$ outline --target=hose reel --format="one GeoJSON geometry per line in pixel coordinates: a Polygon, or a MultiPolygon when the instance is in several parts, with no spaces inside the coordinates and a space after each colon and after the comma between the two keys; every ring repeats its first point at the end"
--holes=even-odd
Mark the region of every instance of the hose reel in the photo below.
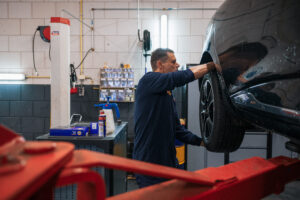
{"type": "Polygon", "coordinates": [[[145,58],[145,74],[147,71],[146,65],[147,61],[147,57],[150,56],[152,55],[147,53],[150,49],[151,51],[151,41],[150,32],[148,30],[144,30],[143,33],[143,40],[140,39],[140,31],[138,28],[138,37],[140,42],[143,42],[143,48],[144,52],[143,55],[145,58]]]}

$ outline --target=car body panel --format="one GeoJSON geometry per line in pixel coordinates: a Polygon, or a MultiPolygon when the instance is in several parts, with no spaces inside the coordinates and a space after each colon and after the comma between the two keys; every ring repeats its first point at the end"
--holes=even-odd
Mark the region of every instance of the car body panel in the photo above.
{"type": "Polygon", "coordinates": [[[231,100],[230,105],[238,114],[252,123],[268,129],[278,131],[285,135],[300,140],[300,118],[299,114],[300,108],[300,0],[246,0],[242,1],[238,0],[227,0],[223,4],[217,11],[208,27],[207,36],[204,45],[204,51],[201,63],[205,62],[204,58],[209,54],[211,58],[217,65],[221,87],[224,93],[231,100]],[[236,97],[242,93],[247,94],[262,106],[250,106],[239,102],[236,97]],[[264,118],[274,119],[273,123],[278,122],[278,126],[271,125],[272,119],[269,123],[264,123],[264,118]],[[267,107],[270,108],[281,108],[279,109],[263,109],[267,107]]]}

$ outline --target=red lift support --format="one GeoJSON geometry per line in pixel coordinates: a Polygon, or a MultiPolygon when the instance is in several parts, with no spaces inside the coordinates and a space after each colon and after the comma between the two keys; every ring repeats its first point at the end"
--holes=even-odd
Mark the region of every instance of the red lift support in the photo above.
{"type": "Polygon", "coordinates": [[[86,150],[74,150],[74,144],[63,142],[34,142],[26,141],[20,136],[10,130],[0,126],[0,199],[53,199],[53,188],[71,184],[77,184],[77,199],[107,199],[111,200],[156,199],[203,199],[207,200],[214,199],[260,199],[270,194],[275,193],[277,194],[282,192],[285,184],[296,179],[300,178],[300,161],[282,156],[267,160],[257,157],[251,158],[215,168],[212,167],[193,172],[186,171],[154,164],[123,158],[86,150]],[[106,198],[104,181],[100,175],[89,168],[99,166],[108,168],[128,171],[148,175],[171,179],[170,181],[107,198],[106,198]]]}

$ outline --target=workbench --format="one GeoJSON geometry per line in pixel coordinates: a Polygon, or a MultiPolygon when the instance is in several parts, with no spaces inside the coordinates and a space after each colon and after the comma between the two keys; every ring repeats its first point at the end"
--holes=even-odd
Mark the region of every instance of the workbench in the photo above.
{"type": "MultiPolygon", "coordinates": [[[[115,132],[111,134],[106,137],[88,136],[51,136],[47,134],[37,137],[36,140],[64,141],[73,143],[75,145],[75,149],[85,149],[117,156],[123,157],[127,157],[127,142],[128,122],[123,122],[119,125],[116,124],[115,132]]],[[[106,189],[107,196],[111,196],[123,193],[127,191],[127,173],[124,171],[104,169],[105,168],[96,167],[98,168],[92,168],[102,175],[105,181],[106,189]]],[[[55,196],[57,196],[64,198],[71,196],[76,192],[75,186],[69,186],[65,188],[57,189],[55,196]],[[67,193],[65,197],[61,197],[64,195],[57,193],[67,193]]]]}

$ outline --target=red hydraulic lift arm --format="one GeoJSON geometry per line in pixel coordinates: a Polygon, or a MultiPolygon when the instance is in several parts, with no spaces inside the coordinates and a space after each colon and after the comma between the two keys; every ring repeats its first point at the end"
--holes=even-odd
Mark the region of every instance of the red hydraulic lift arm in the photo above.
{"type": "Polygon", "coordinates": [[[0,171],[0,198],[9,199],[24,199],[32,197],[34,194],[35,199],[51,199],[53,195],[42,195],[46,192],[51,192],[54,185],[61,186],[68,184],[78,184],[77,195],[78,199],[105,199],[105,186],[101,177],[88,168],[99,166],[112,169],[123,170],[153,176],[163,177],[171,180],[166,182],[130,192],[107,198],[111,200],[141,199],[145,200],[150,199],[214,199],[260,199],[272,193],[280,193],[283,189],[285,184],[300,177],[300,160],[283,157],[278,157],[267,160],[257,157],[251,158],[215,168],[211,167],[194,172],[187,171],[105,154],[86,150],[74,150],[74,145],[63,142],[28,142],[24,140],[19,140],[17,136],[11,131],[0,126],[0,142],[3,138],[7,138],[0,146],[0,156],[1,160],[0,171]],[[9,170],[16,165],[21,166],[13,170],[9,170]],[[14,147],[19,148],[16,152],[14,147]]]}
{"type": "Polygon", "coordinates": [[[110,200],[133,200],[141,199],[145,200],[156,199],[160,200],[173,199],[187,199],[192,200],[196,199],[211,200],[225,199],[236,200],[257,200],[274,193],[278,194],[282,192],[285,184],[294,180],[300,177],[300,164],[299,160],[281,156],[267,160],[257,157],[255,157],[215,168],[212,167],[196,171],[196,173],[208,176],[214,180],[223,179],[227,179],[227,181],[216,182],[216,184],[212,187],[196,184],[174,179],[163,183],[136,190],[107,198],[110,200]],[[232,180],[228,178],[232,176],[232,180]]]}
{"type": "Polygon", "coordinates": [[[172,178],[173,180],[141,189],[108,198],[112,200],[125,199],[164,199],[234,199],[260,199],[270,194],[282,192],[285,184],[300,177],[300,160],[294,159],[281,156],[267,160],[259,157],[255,157],[215,168],[211,167],[194,172],[188,172],[186,171],[128,159],[86,150],[79,150],[75,152],[73,159],[65,168],[80,167],[78,166],[87,167],[102,166],[106,168],[123,170],[153,176],[157,176],[167,178],[172,178]],[[213,185],[210,184],[212,181],[213,185]]]}

